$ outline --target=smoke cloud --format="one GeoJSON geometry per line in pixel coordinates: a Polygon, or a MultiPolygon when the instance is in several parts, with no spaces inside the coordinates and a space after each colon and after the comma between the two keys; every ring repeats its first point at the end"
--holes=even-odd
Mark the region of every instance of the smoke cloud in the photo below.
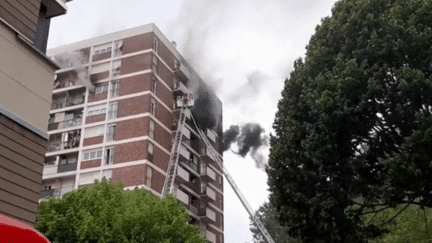
{"type": "Polygon", "coordinates": [[[255,123],[247,123],[240,128],[238,125],[233,125],[227,130],[223,134],[223,151],[230,149],[231,145],[236,142],[240,151],[234,152],[244,158],[248,153],[249,153],[254,160],[257,168],[264,169],[267,162],[261,151],[261,148],[268,146],[268,141],[269,137],[265,134],[265,130],[259,124],[255,123]]]}
{"type": "Polygon", "coordinates": [[[73,52],[67,53],[55,56],[55,60],[59,65],[62,68],[66,68],[73,67],[77,74],[77,78],[88,88],[90,92],[94,92],[95,91],[95,87],[91,81],[88,74],[88,70],[82,65],[86,60],[87,59],[85,55],[80,51],[75,51],[73,52]]]}

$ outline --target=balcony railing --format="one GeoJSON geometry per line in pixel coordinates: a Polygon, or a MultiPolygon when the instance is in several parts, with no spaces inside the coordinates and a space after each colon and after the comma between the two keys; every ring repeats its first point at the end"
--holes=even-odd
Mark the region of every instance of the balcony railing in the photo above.
{"type": "Polygon", "coordinates": [[[52,131],[52,130],[68,128],[73,127],[80,126],[82,123],[82,118],[76,118],[74,119],[65,121],[54,123],[50,123],[48,127],[48,131],[52,131]]]}
{"type": "Polygon", "coordinates": [[[61,173],[64,172],[73,171],[77,169],[77,163],[72,163],[70,164],[58,165],[57,173],[61,173]]]}
{"type": "Polygon", "coordinates": [[[58,169],[58,165],[45,165],[43,168],[43,175],[48,175],[57,173],[58,169]]]}
{"type": "Polygon", "coordinates": [[[189,205],[189,210],[196,215],[198,215],[198,210],[195,206],[191,205],[189,205]]]}
{"type": "Polygon", "coordinates": [[[47,190],[41,190],[40,194],[40,198],[44,198],[57,196],[58,192],[58,189],[51,189],[47,190]]]}
{"type": "Polygon", "coordinates": [[[84,102],[83,98],[82,100],[73,102],[69,100],[65,100],[53,102],[51,105],[51,108],[52,110],[57,109],[73,106],[83,104],[84,102]]]}
{"type": "Polygon", "coordinates": [[[55,197],[62,196],[65,194],[74,190],[74,185],[70,186],[68,186],[64,187],[51,189],[47,190],[41,190],[40,194],[40,198],[55,197]]]}
{"type": "Polygon", "coordinates": [[[198,170],[198,166],[195,164],[190,160],[188,160],[180,162],[186,165],[192,169],[194,171],[198,173],[199,173],[198,170]]]}
{"type": "Polygon", "coordinates": [[[79,142],[80,138],[79,136],[77,137],[71,138],[69,141],[61,143],[55,143],[49,144],[47,152],[51,152],[60,151],[67,149],[70,149],[79,147],[79,142]]]}
{"type": "Polygon", "coordinates": [[[54,83],[54,90],[57,89],[59,89],[69,87],[75,86],[83,83],[79,81],[61,80],[63,81],[58,81],[54,83]]]}

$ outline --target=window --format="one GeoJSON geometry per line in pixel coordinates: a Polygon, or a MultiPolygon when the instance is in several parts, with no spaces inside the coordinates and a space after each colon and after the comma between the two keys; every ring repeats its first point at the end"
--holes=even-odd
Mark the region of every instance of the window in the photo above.
{"type": "Polygon", "coordinates": [[[154,73],[157,73],[157,69],[158,61],[157,57],[154,55],[153,56],[153,60],[152,69],[154,73]]]}
{"type": "Polygon", "coordinates": [[[153,115],[155,115],[155,110],[156,102],[154,98],[151,98],[151,100],[150,113],[153,115]]]}
{"type": "Polygon", "coordinates": [[[154,39],[153,47],[156,53],[158,53],[158,40],[156,36],[154,39]]]}
{"type": "Polygon", "coordinates": [[[114,124],[109,124],[107,128],[107,136],[106,140],[107,142],[109,141],[113,141],[115,138],[116,125],[114,124]]]}
{"type": "Polygon", "coordinates": [[[87,112],[87,116],[92,116],[96,115],[105,114],[106,112],[106,104],[101,104],[103,105],[100,105],[88,107],[87,112]]]}
{"type": "Polygon", "coordinates": [[[114,57],[122,55],[123,41],[121,40],[117,41],[114,44],[114,57]]]}
{"type": "Polygon", "coordinates": [[[82,161],[93,160],[102,158],[102,149],[97,149],[99,150],[95,150],[85,151],[83,153],[83,157],[82,161]]]}
{"type": "Polygon", "coordinates": [[[109,106],[108,119],[113,119],[117,118],[118,107],[118,103],[116,102],[112,102],[114,103],[110,103],[109,106]]]}
{"type": "Polygon", "coordinates": [[[99,125],[101,126],[97,126],[88,128],[85,129],[84,138],[88,138],[92,137],[103,136],[104,134],[104,125],[99,125]]]}
{"type": "Polygon", "coordinates": [[[152,93],[156,94],[156,91],[157,81],[155,77],[152,78],[151,91],[152,93]]]}
{"type": "Polygon", "coordinates": [[[108,52],[111,52],[112,48],[112,43],[105,43],[107,44],[100,45],[93,48],[94,54],[94,55],[101,54],[108,52]]]}
{"type": "Polygon", "coordinates": [[[152,173],[153,175],[152,171],[153,169],[149,166],[147,166],[147,172],[146,181],[146,185],[149,187],[151,187],[152,177],[152,173]]]}
{"type": "Polygon", "coordinates": [[[121,60],[115,60],[117,61],[113,61],[112,72],[112,76],[119,76],[121,73],[121,60]]]}
{"type": "Polygon", "coordinates": [[[106,141],[113,141],[115,137],[115,135],[116,125],[114,124],[109,124],[107,127],[107,134],[106,141]]]}
{"type": "Polygon", "coordinates": [[[101,64],[92,66],[90,71],[90,75],[91,74],[101,73],[109,71],[110,67],[110,62],[108,62],[101,64]]]}
{"type": "Polygon", "coordinates": [[[96,94],[107,93],[108,91],[108,85],[106,84],[102,84],[104,85],[100,85],[96,86],[96,90],[95,92],[96,94]]]}
{"type": "Polygon", "coordinates": [[[111,98],[113,98],[119,96],[119,83],[121,82],[117,81],[113,81],[111,84],[111,89],[110,94],[111,98]]]}
{"type": "Polygon", "coordinates": [[[153,140],[154,138],[154,136],[155,124],[153,120],[150,120],[150,126],[149,135],[153,140]]]}
{"type": "Polygon", "coordinates": [[[153,154],[154,148],[153,144],[149,142],[148,145],[148,152],[149,154],[153,154]]]}
{"type": "Polygon", "coordinates": [[[104,160],[106,165],[108,165],[113,164],[114,152],[114,147],[108,147],[110,148],[106,148],[105,156],[104,160]]]}

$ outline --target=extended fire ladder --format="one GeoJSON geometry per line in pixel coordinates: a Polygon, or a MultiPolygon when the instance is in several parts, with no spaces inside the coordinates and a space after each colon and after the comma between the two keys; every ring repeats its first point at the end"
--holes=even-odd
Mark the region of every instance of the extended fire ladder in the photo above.
{"type": "Polygon", "coordinates": [[[165,179],[164,187],[163,192],[163,197],[167,197],[165,196],[173,193],[175,177],[177,173],[178,167],[179,155],[180,147],[182,139],[182,135],[183,135],[182,131],[186,118],[186,114],[187,106],[183,106],[180,110],[180,113],[174,140],[173,147],[172,149],[168,166],[168,173],[165,179]]]}
{"type": "MultiPolygon", "coordinates": [[[[191,118],[203,142],[205,143],[206,147],[219,166],[223,171],[223,173],[234,191],[253,220],[258,227],[261,232],[264,236],[268,243],[275,243],[271,236],[265,228],[261,221],[255,216],[252,208],[249,204],[244,196],[226,169],[221,161],[221,157],[215,150],[208,140],[204,132],[200,129],[192,115],[191,114],[191,118]]],[[[165,197],[169,194],[173,194],[175,178],[177,174],[179,158],[179,153],[181,145],[182,137],[182,131],[186,118],[186,112],[190,112],[188,108],[187,100],[185,100],[181,109],[180,108],[180,113],[176,132],[173,147],[171,152],[170,159],[168,167],[168,173],[165,180],[162,197],[165,197]]]]}

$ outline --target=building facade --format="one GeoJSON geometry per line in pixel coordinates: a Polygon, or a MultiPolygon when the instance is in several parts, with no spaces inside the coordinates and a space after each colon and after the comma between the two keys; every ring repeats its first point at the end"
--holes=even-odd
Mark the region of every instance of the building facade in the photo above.
{"type": "Polygon", "coordinates": [[[0,142],[0,214],[17,219],[32,226],[36,223],[37,207],[42,179],[42,174],[48,137],[47,130],[49,113],[53,88],[52,83],[47,81],[53,78],[58,67],[54,62],[45,55],[49,26],[51,18],[65,13],[67,9],[66,4],[69,0],[16,0],[12,1],[0,0],[0,142]]]}
{"type": "Polygon", "coordinates": [[[200,226],[203,234],[211,242],[223,242],[223,177],[222,170],[210,154],[198,132],[198,127],[203,131],[211,145],[221,154],[220,148],[222,136],[222,103],[181,56],[174,46],[158,29],[153,23],[52,49],[47,52],[62,68],[56,72],[48,128],[49,140],[43,172],[43,185],[40,197],[59,196],[82,187],[91,187],[95,179],[108,178],[115,182],[123,181],[125,189],[144,188],[161,197],[173,147],[174,133],[180,128],[183,135],[180,148],[179,165],[176,177],[174,194],[187,208],[192,217],[192,222],[200,226]],[[182,127],[178,128],[179,108],[175,100],[186,93],[192,93],[195,97],[195,107],[186,112],[186,124],[182,127]]]}

